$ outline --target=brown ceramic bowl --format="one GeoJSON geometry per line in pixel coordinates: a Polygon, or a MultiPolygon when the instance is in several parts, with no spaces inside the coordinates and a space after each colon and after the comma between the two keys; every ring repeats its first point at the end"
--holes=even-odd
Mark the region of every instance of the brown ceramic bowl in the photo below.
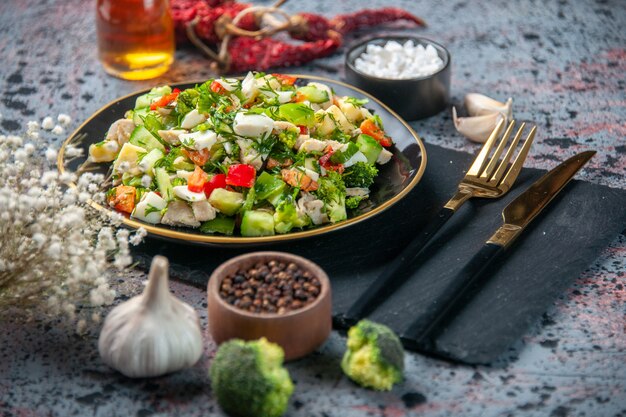
{"type": "Polygon", "coordinates": [[[332,311],[330,282],[327,275],[319,266],[308,260],[299,256],[282,252],[263,251],[244,254],[231,259],[214,270],[209,280],[207,293],[209,331],[218,344],[233,338],[253,340],[263,337],[281,346],[285,353],[285,360],[297,359],[310,353],[324,343],[330,333],[332,325],[332,311]],[[314,302],[300,309],[287,312],[283,314],[271,313],[253,313],[239,309],[227,303],[219,294],[219,289],[224,278],[235,273],[240,269],[248,269],[258,262],[268,262],[272,260],[295,263],[304,270],[309,272],[318,278],[321,284],[321,290],[314,302]]]}

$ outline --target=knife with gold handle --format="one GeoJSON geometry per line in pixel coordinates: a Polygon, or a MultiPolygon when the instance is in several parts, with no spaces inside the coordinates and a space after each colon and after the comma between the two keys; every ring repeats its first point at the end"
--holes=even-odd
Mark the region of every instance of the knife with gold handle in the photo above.
{"type": "Polygon", "coordinates": [[[596,152],[592,151],[586,151],[572,157],[562,163],[543,176],[505,207],[502,213],[504,223],[491,237],[480,250],[448,285],[436,299],[432,300],[426,311],[419,316],[400,337],[407,347],[419,350],[434,350],[434,340],[441,332],[449,321],[458,311],[462,307],[461,303],[475,282],[477,282],[489,265],[503,253],[531,222],[567,184],[581,167],[586,164],[596,152]]]}

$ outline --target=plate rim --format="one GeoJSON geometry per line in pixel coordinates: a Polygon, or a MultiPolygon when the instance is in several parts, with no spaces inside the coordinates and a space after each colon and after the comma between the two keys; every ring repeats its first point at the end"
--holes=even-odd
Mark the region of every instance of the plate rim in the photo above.
{"type": "MultiPolygon", "coordinates": [[[[123,215],[122,224],[134,229],[144,228],[149,235],[161,238],[171,239],[185,243],[230,245],[247,245],[282,242],[301,239],[315,236],[345,228],[373,217],[385,211],[406,196],[417,184],[421,179],[425,171],[427,163],[427,155],[425,146],[420,137],[403,118],[381,101],[370,94],[345,82],[315,75],[285,73],[285,75],[318,81],[334,83],[355,91],[374,101],[398,120],[408,131],[412,136],[420,149],[421,159],[420,165],[414,177],[408,185],[399,193],[370,211],[337,223],[333,223],[312,229],[290,233],[256,237],[202,235],[164,228],[137,221],[123,215]]],[[[144,94],[150,91],[152,87],[143,89],[118,97],[101,107],[76,128],[63,142],[57,154],[57,169],[61,175],[65,173],[65,151],[67,147],[83,128],[87,124],[117,102],[139,94],[144,94]]],[[[112,214],[114,211],[89,199],[89,205],[97,210],[112,214]]],[[[167,83],[172,86],[188,84],[203,84],[206,80],[191,80],[167,83]]],[[[73,181],[70,186],[77,187],[73,181]]]]}

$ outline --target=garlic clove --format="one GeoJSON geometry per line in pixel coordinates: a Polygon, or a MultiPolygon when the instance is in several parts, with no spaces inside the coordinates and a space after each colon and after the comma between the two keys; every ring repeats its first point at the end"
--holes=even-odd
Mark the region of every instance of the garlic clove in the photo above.
{"type": "Polygon", "coordinates": [[[201,357],[203,349],[202,332],[197,314],[192,307],[176,298],[169,290],[168,281],[168,259],[157,255],[152,262],[147,285],[143,293],[115,307],[108,315],[103,325],[98,344],[100,355],[105,363],[129,377],[153,377],[177,371],[194,365],[201,357]]]}
{"type": "Polygon", "coordinates": [[[506,116],[505,116],[498,112],[472,117],[457,117],[456,107],[453,107],[453,119],[455,127],[459,132],[472,141],[482,143],[486,141],[500,119],[504,117],[506,123],[506,116]]]}
{"type": "Polygon", "coordinates": [[[487,96],[476,93],[470,93],[465,96],[465,106],[470,116],[480,116],[498,112],[508,119],[512,119],[512,98],[509,98],[504,104],[487,96]]]}

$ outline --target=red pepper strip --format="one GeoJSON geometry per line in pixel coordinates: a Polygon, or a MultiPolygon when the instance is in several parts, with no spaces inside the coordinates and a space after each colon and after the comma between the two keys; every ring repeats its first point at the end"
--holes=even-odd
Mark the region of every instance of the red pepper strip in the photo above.
{"type": "Polygon", "coordinates": [[[389,147],[393,145],[393,141],[390,137],[386,136],[385,132],[379,127],[370,119],[366,119],[361,123],[360,128],[362,133],[370,136],[380,143],[383,147],[389,147]]]}
{"type": "Polygon", "coordinates": [[[288,86],[294,85],[297,80],[297,77],[295,77],[287,75],[282,74],[272,73],[271,75],[275,77],[281,84],[286,85],[290,85],[288,86]]]}
{"type": "Polygon", "coordinates": [[[166,106],[173,101],[176,100],[180,92],[180,90],[176,88],[172,91],[172,93],[164,95],[159,99],[151,104],[150,107],[151,110],[155,110],[160,107],[164,107],[166,106]]]}
{"type": "Polygon", "coordinates": [[[302,125],[298,125],[299,130],[301,135],[306,135],[310,132],[309,131],[308,127],[302,125]]]}
{"type": "Polygon", "coordinates": [[[109,198],[109,204],[114,207],[118,211],[127,213],[131,214],[135,206],[136,192],[135,187],[123,185],[120,185],[115,188],[115,195],[109,198]]]}
{"type": "Polygon", "coordinates": [[[226,174],[216,174],[207,181],[204,186],[204,190],[205,194],[208,198],[215,189],[222,188],[226,188],[227,184],[226,183],[226,174]]]}
{"type": "Polygon", "coordinates": [[[329,145],[325,150],[326,153],[318,160],[319,165],[325,169],[335,171],[341,174],[344,172],[345,168],[343,164],[333,164],[330,160],[334,152],[329,145]]]}
{"type": "Polygon", "coordinates": [[[203,191],[205,184],[208,180],[208,174],[200,167],[196,165],[194,172],[190,176],[187,183],[189,191],[195,192],[199,192],[203,191]]]}
{"type": "Polygon", "coordinates": [[[182,149],[182,153],[190,159],[195,165],[200,166],[204,166],[207,162],[209,158],[210,154],[208,149],[203,149],[199,151],[193,150],[182,149]]]}
{"type": "Polygon", "coordinates": [[[234,164],[229,167],[227,176],[226,177],[226,184],[233,186],[239,186],[248,188],[252,187],[255,181],[256,175],[256,171],[254,167],[250,165],[246,164],[234,164]]]}
{"type": "Polygon", "coordinates": [[[222,95],[228,92],[221,84],[215,81],[213,81],[210,87],[211,91],[212,91],[215,93],[222,95]]]}

